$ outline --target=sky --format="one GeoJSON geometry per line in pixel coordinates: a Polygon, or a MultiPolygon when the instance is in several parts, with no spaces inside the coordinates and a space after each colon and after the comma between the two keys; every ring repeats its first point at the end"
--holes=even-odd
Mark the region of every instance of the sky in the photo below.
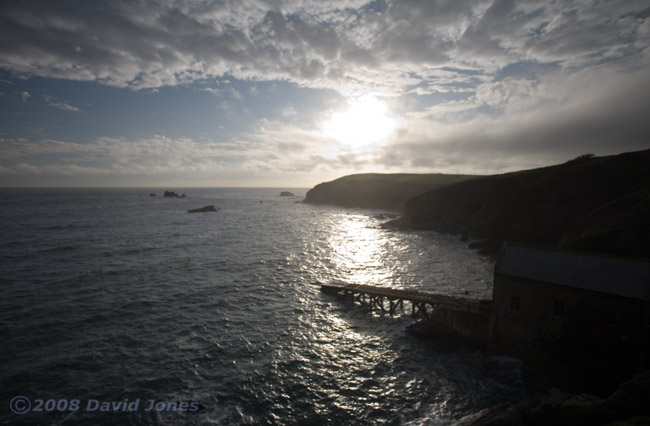
{"type": "Polygon", "coordinates": [[[650,3],[643,1],[386,0],[296,1],[270,0],[38,0],[0,1],[0,186],[78,186],[195,187],[200,186],[307,187],[351,173],[385,172],[493,174],[560,163],[585,153],[607,155],[650,148],[650,3]]]}

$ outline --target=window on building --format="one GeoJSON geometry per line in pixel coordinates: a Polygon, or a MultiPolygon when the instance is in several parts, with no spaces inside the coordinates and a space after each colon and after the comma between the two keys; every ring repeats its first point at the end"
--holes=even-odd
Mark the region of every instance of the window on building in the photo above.
{"type": "Polygon", "coordinates": [[[513,311],[519,311],[520,309],[520,297],[516,296],[512,296],[511,298],[511,302],[510,309],[513,311]]]}
{"type": "Polygon", "coordinates": [[[554,300],[553,309],[553,315],[557,317],[561,317],[564,316],[564,311],[565,305],[563,301],[554,300]]]}

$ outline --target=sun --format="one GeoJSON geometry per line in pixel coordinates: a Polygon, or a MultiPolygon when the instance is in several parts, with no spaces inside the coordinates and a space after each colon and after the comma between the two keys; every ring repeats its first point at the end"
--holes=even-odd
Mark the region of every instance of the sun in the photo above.
{"type": "Polygon", "coordinates": [[[396,120],[389,116],[389,105],[373,96],[365,96],[348,101],[348,108],[342,111],[336,112],[327,120],[323,124],[321,130],[323,135],[334,139],[351,148],[361,148],[386,142],[397,126],[396,120]]]}

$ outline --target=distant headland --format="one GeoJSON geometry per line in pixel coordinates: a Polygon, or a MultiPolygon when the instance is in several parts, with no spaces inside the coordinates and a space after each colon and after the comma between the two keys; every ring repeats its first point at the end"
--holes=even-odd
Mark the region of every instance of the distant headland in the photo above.
{"type": "Polygon", "coordinates": [[[491,176],[428,174],[364,174],[347,176],[316,186],[307,193],[305,202],[333,204],[348,207],[378,208],[402,212],[402,217],[387,224],[398,227],[432,230],[480,240],[474,247],[494,255],[504,241],[576,250],[646,258],[650,257],[650,150],[600,157],[587,154],[558,165],[491,176]]]}
{"type": "Polygon", "coordinates": [[[306,195],[305,202],[317,204],[330,204],[348,207],[355,207],[381,209],[396,211],[401,211],[406,201],[411,198],[429,191],[467,180],[482,177],[475,175],[421,174],[390,174],[368,173],[366,174],[355,174],[342,177],[333,181],[322,183],[309,190],[306,195]]]}

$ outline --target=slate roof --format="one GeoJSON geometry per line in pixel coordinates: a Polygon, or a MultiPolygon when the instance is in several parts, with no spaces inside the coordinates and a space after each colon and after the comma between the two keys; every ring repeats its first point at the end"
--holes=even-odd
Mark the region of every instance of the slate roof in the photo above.
{"type": "Polygon", "coordinates": [[[650,261],[639,259],[629,259],[581,253],[567,252],[558,250],[507,244],[502,255],[495,268],[495,273],[505,275],[539,281],[646,301],[650,299],[650,261]]]}

